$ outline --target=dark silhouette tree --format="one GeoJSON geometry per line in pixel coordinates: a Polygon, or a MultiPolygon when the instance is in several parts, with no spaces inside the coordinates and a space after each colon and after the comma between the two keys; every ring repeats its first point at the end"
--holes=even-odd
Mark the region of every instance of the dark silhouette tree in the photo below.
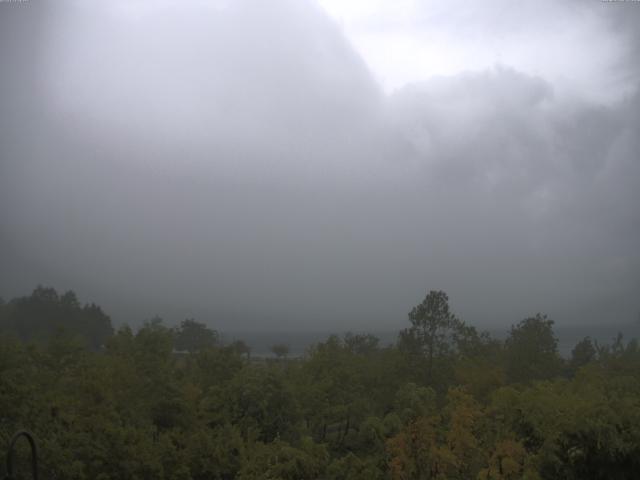
{"type": "Polygon", "coordinates": [[[30,296],[14,298],[2,308],[3,313],[0,317],[0,330],[16,337],[23,341],[44,341],[55,335],[65,334],[71,336],[82,336],[91,348],[97,349],[106,344],[108,338],[114,334],[110,318],[104,313],[100,307],[94,304],[81,305],[75,293],[70,290],[60,296],[53,288],[38,286],[30,296]]]}
{"type": "Polygon", "coordinates": [[[576,344],[572,351],[569,364],[572,371],[575,372],[580,368],[596,360],[597,356],[597,350],[590,337],[588,336],[576,344]]]}
{"type": "Polygon", "coordinates": [[[290,349],[288,345],[284,344],[276,344],[272,346],[271,347],[271,351],[279,360],[284,359],[286,359],[289,353],[290,349]]]}
{"type": "Polygon", "coordinates": [[[246,355],[246,359],[250,359],[251,353],[251,349],[248,344],[247,344],[242,340],[236,340],[230,344],[228,348],[239,356],[246,355]]]}
{"type": "Polygon", "coordinates": [[[509,380],[513,382],[528,382],[534,380],[550,379],[558,375],[562,362],[558,352],[557,341],[553,331],[553,320],[548,319],[547,315],[536,314],[536,316],[525,319],[513,326],[505,343],[507,361],[506,370],[509,380]]]}
{"type": "Polygon", "coordinates": [[[203,349],[212,347],[218,345],[219,337],[217,331],[210,329],[203,323],[198,322],[193,319],[184,319],[174,333],[174,347],[178,350],[188,351],[192,353],[203,349]]]}
{"type": "Polygon", "coordinates": [[[424,300],[409,312],[409,319],[412,325],[409,329],[405,329],[401,334],[400,341],[406,348],[414,353],[418,353],[424,356],[426,360],[427,378],[432,381],[433,377],[434,363],[437,357],[444,356],[451,353],[454,343],[454,334],[461,329],[462,324],[450,310],[448,300],[448,295],[443,291],[432,290],[426,296],[424,300]]]}

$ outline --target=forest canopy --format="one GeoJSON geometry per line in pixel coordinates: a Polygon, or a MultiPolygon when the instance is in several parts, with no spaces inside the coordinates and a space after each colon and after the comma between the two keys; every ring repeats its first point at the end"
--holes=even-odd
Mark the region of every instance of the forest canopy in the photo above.
{"type": "Polygon", "coordinates": [[[568,359],[560,356],[553,321],[540,313],[514,323],[506,339],[496,339],[467,324],[454,314],[445,291],[432,291],[408,314],[408,326],[393,345],[384,346],[373,334],[333,335],[311,347],[303,357],[290,356],[287,344],[273,344],[274,358],[253,357],[244,341],[225,344],[217,331],[191,318],[172,328],[156,317],[134,331],[126,325],[114,330],[108,317],[98,305],[82,305],[72,291],[60,295],[52,288],[37,287],[32,294],[0,304],[0,441],[5,445],[16,430],[27,428],[38,440],[43,478],[80,479],[417,479],[632,479],[640,469],[640,351],[636,340],[626,341],[620,336],[607,346],[586,338],[577,343],[568,359]]]}

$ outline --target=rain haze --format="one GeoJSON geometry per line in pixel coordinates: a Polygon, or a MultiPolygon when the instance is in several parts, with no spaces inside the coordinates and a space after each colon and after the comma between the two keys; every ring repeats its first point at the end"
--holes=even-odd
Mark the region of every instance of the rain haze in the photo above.
{"type": "Polygon", "coordinates": [[[634,322],[638,319],[640,304],[640,3],[594,1],[472,2],[328,0],[144,1],[44,1],[0,1],[0,297],[27,295],[38,283],[76,291],[81,299],[98,303],[119,323],[138,324],[156,314],[173,323],[190,316],[222,330],[396,330],[405,325],[408,311],[431,289],[447,291],[454,311],[467,322],[483,327],[508,325],[540,311],[564,325],[634,322]]]}

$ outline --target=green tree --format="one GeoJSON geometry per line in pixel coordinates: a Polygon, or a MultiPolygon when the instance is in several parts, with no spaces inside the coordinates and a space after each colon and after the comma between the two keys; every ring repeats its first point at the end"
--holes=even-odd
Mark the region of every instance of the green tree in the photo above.
{"type": "Polygon", "coordinates": [[[229,412],[229,417],[233,423],[239,426],[245,438],[249,438],[252,434],[257,434],[258,440],[270,442],[277,438],[290,439],[295,436],[295,426],[299,416],[299,409],[295,398],[292,394],[290,387],[284,380],[280,372],[260,366],[249,365],[238,372],[224,392],[224,406],[229,412]]]}
{"type": "Polygon", "coordinates": [[[379,338],[370,334],[354,334],[349,332],[344,335],[344,345],[353,353],[359,355],[369,355],[379,350],[379,338]]]}
{"type": "Polygon", "coordinates": [[[310,439],[304,439],[297,448],[284,441],[278,440],[267,444],[257,443],[247,461],[242,467],[238,476],[238,480],[259,480],[266,479],[291,480],[323,478],[323,474],[325,469],[328,455],[324,447],[313,443],[310,439]]]}
{"type": "Polygon", "coordinates": [[[426,296],[424,300],[410,311],[409,316],[411,327],[401,332],[400,339],[401,346],[410,352],[422,355],[426,360],[426,373],[428,382],[432,382],[434,378],[434,366],[437,358],[447,356],[452,353],[456,333],[460,330],[462,324],[450,310],[448,295],[443,291],[436,291],[432,290],[426,296]]]}
{"type": "Polygon", "coordinates": [[[508,379],[513,382],[526,382],[553,378],[559,374],[562,362],[558,352],[557,341],[553,331],[553,320],[548,319],[546,315],[536,314],[538,315],[523,320],[511,328],[510,334],[505,343],[506,357],[506,371],[508,379]]]}
{"type": "Polygon", "coordinates": [[[575,372],[580,368],[596,360],[597,356],[597,350],[590,337],[587,336],[575,345],[572,351],[569,365],[572,371],[575,372]]]}
{"type": "Polygon", "coordinates": [[[400,388],[396,394],[394,404],[394,410],[404,422],[414,420],[419,417],[428,417],[433,415],[437,412],[436,403],[436,393],[431,387],[421,387],[413,383],[407,383],[400,388]]]}
{"type": "Polygon", "coordinates": [[[212,347],[218,344],[219,338],[217,331],[210,329],[203,323],[198,322],[193,319],[184,319],[181,323],[179,327],[174,330],[174,345],[177,350],[187,351],[192,353],[207,348],[212,347]]]}
{"type": "Polygon", "coordinates": [[[28,296],[15,298],[1,308],[3,313],[0,317],[0,330],[24,341],[45,341],[63,331],[70,335],[82,335],[92,349],[97,349],[106,344],[108,338],[114,333],[109,316],[104,313],[100,307],[94,304],[81,305],[73,291],[68,291],[60,296],[53,288],[39,286],[28,296]]]}

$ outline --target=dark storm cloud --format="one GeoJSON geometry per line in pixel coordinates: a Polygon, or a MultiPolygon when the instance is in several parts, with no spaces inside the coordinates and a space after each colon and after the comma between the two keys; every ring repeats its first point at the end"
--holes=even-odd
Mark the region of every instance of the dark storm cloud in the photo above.
{"type": "Polygon", "coordinates": [[[637,310],[640,288],[638,162],[638,95],[604,105],[560,95],[550,82],[504,66],[416,83],[386,97],[337,27],[312,3],[294,1],[225,3],[165,3],[154,9],[147,3],[60,3],[0,4],[1,55],[3,78],[0,121],[2,256],[0,291],[5,297],[26,292],[38,282],[74,289],[116,313],[117,320],[136,322],[157,312],[173,319],[192,314],[223,327],[364,328],[396,327],[428,288],[444,288],[451,294],[455,309],[470,321],[507,322],[544,309],[561,321],[630,320],[637,310]]]}

